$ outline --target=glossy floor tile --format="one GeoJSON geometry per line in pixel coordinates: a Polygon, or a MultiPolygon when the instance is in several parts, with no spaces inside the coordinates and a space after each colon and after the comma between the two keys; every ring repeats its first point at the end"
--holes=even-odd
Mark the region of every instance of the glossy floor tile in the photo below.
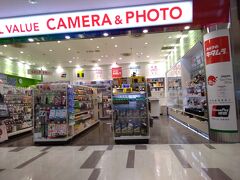
{"type": "Polygon", "coordinates": [[[7,180],[69,180],[146,180],[198,180],[203,179],[208,180],[212,179],[215,180],[238,180],[240,176],[239,166],[240,168],[240,144],[207,144],[209,145],[201,144],[157,144],[153,145],[114,145],[110,147],[106,145],[96,146],[72,146],[40,147],[32,146],[20,149],[15,147],[0,147],[0,180],[7,180]]]}

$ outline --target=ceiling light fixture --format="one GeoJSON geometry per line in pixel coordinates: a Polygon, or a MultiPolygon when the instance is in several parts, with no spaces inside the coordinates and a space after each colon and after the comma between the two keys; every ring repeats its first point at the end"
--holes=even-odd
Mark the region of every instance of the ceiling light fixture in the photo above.
{"type": "Polygon", "coordinates": [[[71,59],[69,62],[70,63],[72,63],[71,59]]]}
{"type": "Polygon", "coordinates": [[[34,39],[32,38],[28,38],[29,43],[30,42],[34,42],[34,39]]]}
{"type": "Polygon", "coordinates": [[[3,55],[3,52],[0,52],[0,55],[3,55]]]}
{"type": "Polygon", "coordinates": [[[66,34],[65,39],[71,39],[71,38],[68,34],[67,36],[66,34]]]}
{"type": "Polygon", "coordinates": [[[145,42],[145,45],[148,45],[148,42],[145,42]]]}
{"type": "Polygon", "coordinates": [[[106,37],[110,35],[106,32],[104,32],[103,35],[105,37],[106,37]]]}
{"type": "Polygon", "coordinates": [[[111,37],[111,39],[114,39],[116,37],[111,37]]]}
{"type": "Polygon", "coordinates": [[[79,57],[76,58],[79,59],[79,57]]]}
{"type": "Polygon", "coordinates": [[[35,0],[29,0],[27,1],[31,4],[36,4],[39,3],[35,0]]]}
{"type": "Polygon", "coordinates": [[[101,47],[97,46],[96,48],[99,49],[101,47]]]}
{"type": "Polygon", "coordinates": [[[101,60],[99,57],[98,61],[100,62],[101,60]]]}
{"type": "Polygon", "coordinates": [[[119,60],[122,60],[122,57],[120,57],[119,60]]]}
{"type": "Polygon", "coordinates": [[[113,46],[116,48],[119,46],[116,44],[113,46]]]}
{"type": "Polygon", "coordinates": [[[90,41],[94,40],[92,39],[91,37],[90,41]]]}
{"type": "Polygon", "coordinates": [[[148,33],[148,29],[144,29],[143,32],[144,34],[148,33]]]}
{"type": "Polygon", "coordinates": [[[25,52],[21,51],[19,52],[22,54],[25,52]]]}
{"type": "Polygon", "coordinates": [[[68,48],[68,51],[72,50],[70,49],[72,48],[68,48]]]}
{"type": "Polygon", "coordinates": [[[38,45],[41,43],[39,42],[35,43],[38,45]]]}
{"type": "Polygon", "coordinates": [[[184,28],[185,30],[189,30],[190,28],[190,26],[185,26],[184,28]]]}
{"type": "Polygon", "coordinates": [[[61,41],[57,41],[57,43],[61,43],[61,41]]]}
{"type": "Polygon", "coordinates": [[[96,63],[93,65],[96,67],[98,67],[98,64],[96,63]]]}
{"type": "Polygon", "coordinates": [[[6,43],[5,45],[2,46],[7,47],[6,43]]]}
{"type": "Polygon", "coordinates": [[[149,54],[148,56],[145,57],[150,58],[149,54]]]}
{"type": "Polygon", "coordinates": [[[54,50],[50,49],[48,50],[51,52],[54,50]]]}

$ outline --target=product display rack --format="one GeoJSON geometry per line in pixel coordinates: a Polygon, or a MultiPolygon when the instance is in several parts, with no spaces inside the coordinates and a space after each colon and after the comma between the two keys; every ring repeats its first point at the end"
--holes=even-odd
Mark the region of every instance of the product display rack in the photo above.
{"type": "MultiPolygon", "coordinates": [[[[146,83],[140,81],[139,86],[138,83],[135,79],[134,86],[136,87],[127,87],[130,88],[134,88],[142,91],[137,91],[127,92],[123,87],[123,93],[113,89],[112,100],[113,113],[113,117],[114,139],[117,143],[118,141],[139,140],[146,140],[148,141],[150,137],[149,118],[148,103],[148,99],[146,91],[146,83]]],[[[121,87],[121,83],[116,86],[121,87]]],[[[122,82],[119,79],[118,82],[122,82]]]]}
{"type": "Polygon", "coordinates": [[[90,92],[88,87],[75,86],[71,86],[66,83],[53,83],[49,84],[41,84],[37,85],[37,89],[34,90],[34,143],[43,142],[62,142],[67,141],[71,139],[75,136],[94,125],[98,122],[93,119],[92,113],[91,111],[93,107],[91,103],[92,93],[87,93],[90,92]]]}
{"type": "Polygon", "coordinates": [[[32,122],[32,94],[31,90],[27,88],[20,88],[12,86],[2,84],[0,87],[0,124],[4,125],[6,127],[7,137],[9,137],[24,133],[32,130],[33,123],[32,122]]]}
{"type": "Polygon", "coordinates": [[[165,95],[165,78],[161,77],[162,78],[148,78],[147,81],[148,85],[149,83],[151,94],[159,93],[157,94],[159,95],[151,95],[155,97],[157,96],[158,97],[164,97],[165,95]]]}

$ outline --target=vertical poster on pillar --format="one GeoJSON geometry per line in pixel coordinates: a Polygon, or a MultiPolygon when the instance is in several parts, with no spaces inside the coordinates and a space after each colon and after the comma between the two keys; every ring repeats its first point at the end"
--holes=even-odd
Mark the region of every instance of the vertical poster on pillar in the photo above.
{"type": "Polygon", "coordinates": [[[226,30],[220,30],[209,33],[204,36],[205,66],[206,64],[206,76],[208,95],[209,118],[210,124],[210,129],[224,131],[237,131],[237,125],[236,108],[234,88],[233,72],[231,55],[230,42],[229,32],[226,28],[226,30]]]}
{"type": "Polygon", "coordinates": [[[96,81],[101,80],[103,79],[103,71],[101,67],[94,67],[93,70],[93,74],[94,80],[98,80],[96,81]]]}
{"type": "Polygon", "coordinates": [[[112,76],[113,80],[115,78],[121,78],[122,76],[122,67],[115,67],[117,68],[112,68],[112,76]]]}

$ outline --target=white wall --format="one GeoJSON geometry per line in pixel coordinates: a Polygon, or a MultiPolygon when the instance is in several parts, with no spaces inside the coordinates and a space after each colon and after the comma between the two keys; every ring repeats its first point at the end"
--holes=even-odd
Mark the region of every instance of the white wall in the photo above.
{"type": "MultiPolygon", "coordinates": [[[[74,82],[79,81],[91,81],[96,80],[94,81],[101,80],[111,80],[112,76],[111,65],[104,65],[106,66],[92,67],[84,67],[84,78],[78,78],[77,75],[77,68],[63,68],[63,72],[57,72],[56,69],[49,69],[47,70],[52,71],[52,75],[44,77],[44,82],[66,81],[74,82]],[[61,75],[66,72],[66,78],[62,78],[61,75]]],[[[122,71],[123,77],[127,77],[131,76],[132,72],[133,71],[137,71],[137,75],[144,76],[147,78],[161,77],[165,77],[166,69],[166,67],[165,62],[160,62],[156,63],[152,63],[154,64],[146,63],[136,63],[136,65],[139,69],[135,70],[130,68],[134,68],[134,66],[127,64],[119,65],[119,67],[122,67],[122,71]]]]}

